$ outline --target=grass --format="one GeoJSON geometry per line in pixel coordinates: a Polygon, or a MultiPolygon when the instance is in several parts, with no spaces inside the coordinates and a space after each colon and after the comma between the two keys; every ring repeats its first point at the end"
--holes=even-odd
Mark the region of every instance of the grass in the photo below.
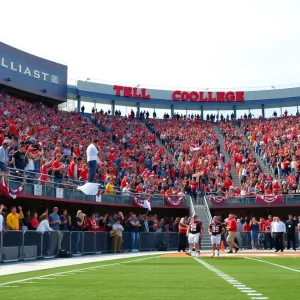
{"type": "MultiPolygon", "coordinates": [[[[54,280],[47,280],[31,279],[32,284],[25,282],[8,284],[17,288],[0,288],[1,299],[59,300],[64,299],[80,300],[85,299],[93,300],[117,298],[125,300],[180,299],[186,299],[191,298],[208,300],[217,298],[222,300],[241,299],[251,299],[251,296],[241,292],[228,282],[220,277],[214,272],[192,258],[167,258],[155,256],[150,258],[146,257],[131,258],[45,270],[5,276],[0,277],[0,284],[47,275],[54,280]],[[92,267],[99,267],[92,269],[88,269],[83,273],[65,274],[65,277],[60,277],[50,274],[73,271],[92,267]]],[[[300,277],[300,273],[257,261],[243,258],[221,258],[204,258],[204,262],[237,280],[241,283],[270,299],[284,299],[295,298],[299,291],[298,282],[300,277]]],[[[262,260],[300,270],[300,260],[296,258],[263,258],[262,260]]]]}

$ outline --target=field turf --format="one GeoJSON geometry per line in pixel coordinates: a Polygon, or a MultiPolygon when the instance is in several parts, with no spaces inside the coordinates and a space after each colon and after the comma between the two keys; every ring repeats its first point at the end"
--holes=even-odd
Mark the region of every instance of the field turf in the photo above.
{"type": "Polygon", "coordinates": [[[215,299],[227,300],[234,299],[297,299],[299,294],[300,264],[300,258],[285,257],[259,258],[255,259],[239,258],[206,258],[196,259],[192,257],[164,257],[164,255],[131,258],[51,269],[5,276],[0,276],[0,291],[1,299],[59,300],[106,299],[116,298],[125,300],[180,299],[202,299],[206,300],[215,299]]]}

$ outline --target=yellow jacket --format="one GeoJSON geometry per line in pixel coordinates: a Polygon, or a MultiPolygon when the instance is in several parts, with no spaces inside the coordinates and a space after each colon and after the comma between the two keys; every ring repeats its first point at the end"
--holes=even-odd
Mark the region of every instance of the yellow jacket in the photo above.
{"type": "Polygon", "coordinates": [[[19,220],[20,220],[24,218],[23,212],[21,210],[19,214],[15,213],[16,214],[10,213],[8,214],[6,220],[7,226],[8,226],[10,230],[19,230],[19,220]]]}
{"type": "Polygon", "coordinates": [[[114,192],[114,185],[110,183],[107,183],[105,190],[107,194],[112,194],[113,196],[114,192]]]}

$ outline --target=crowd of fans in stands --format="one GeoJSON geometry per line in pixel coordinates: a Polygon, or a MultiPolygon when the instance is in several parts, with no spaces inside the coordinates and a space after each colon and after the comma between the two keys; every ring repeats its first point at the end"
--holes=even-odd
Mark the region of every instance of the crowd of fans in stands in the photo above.
{"type": "Polygon", "coordinates": [[[263,160],[267,168],[271,170],[274,175],[269,177],[264,187],[265,193],[272,194],[282,193],[283,194],[300,193],[300,138],[300,117],[287,117],[279,119],[242,121],[241,128],[245,135],[248,139],[253,151],[259,155],[263,160]]]}
{"type": "MultiPolygon", "coordinates": [[[[18,181],[23,176],[41,184],[69,188],[84,184],[88,179],[88,165],[86,161],[86,148],[95,137],[100,141],[98,145],[100,161],[97,167],[97,172],[94,180],[108,193],[122,192],[127,195],[133,192],[138,193],[177,195],[185,193],[196,197],[197,191],[221,195],[242,196],[263,193],[271,194],[299,192],[299,179],[300,157],[299,136],[300,122],[298,117],[267,120],[253,120],[251,114],[241,123],[242,129],[249,140],[250,144],[243,142],[242,136],[232,122],[219,122],[218,126],[225,139],[225,149],[232,158],[234,170],[231,165],[220,152],[220,145],[210,122],[200,120],[200,116],[192,114],[183,119],[178,113],[173,120],[166,115],[164,120],[151,119],[146,111],[140,113],[140,120],[147,120],[146,123],[136,120],[133,109],[128,117],[122,117],[119,112],[114,116],[101,110],[98,112],[94,110],[90,119],[80,114],[67,112],[49,107],[45,104],[26,101],[8,95],[0,96],[0,167],[3,172],[7,172],[7,166],[12,167],[11,172],[18,181]],[[275,176],[261,172],[260,165],[252,155],[251,149],[261,155],[267,165],[273,168],[275,176]],[[242,187],[236,186],[233,182],[231,173],[236,171],[242,187]],[[157,146],[156,137],[160,140],[164,147],[157,146]]],[[[219,116],[208,116],[209,121],[219,120],[219,116]]]]}

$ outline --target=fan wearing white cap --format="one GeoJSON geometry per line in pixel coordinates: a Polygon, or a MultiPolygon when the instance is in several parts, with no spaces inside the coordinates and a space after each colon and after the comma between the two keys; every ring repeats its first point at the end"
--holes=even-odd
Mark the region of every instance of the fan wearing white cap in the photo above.
{"type": "Polygon", "coordinates": [[[213,219],[212,223],[210,224],[208,228],[208,232],[211,236],[211,241],[213,253],[212,257],[216,256],[215,255],[215,251],[217,251],[217,256],[219,256],[220,246],[221,240],[221,236],[225,231],[222,225],[217,216],[214,216],[213,219]]]}

